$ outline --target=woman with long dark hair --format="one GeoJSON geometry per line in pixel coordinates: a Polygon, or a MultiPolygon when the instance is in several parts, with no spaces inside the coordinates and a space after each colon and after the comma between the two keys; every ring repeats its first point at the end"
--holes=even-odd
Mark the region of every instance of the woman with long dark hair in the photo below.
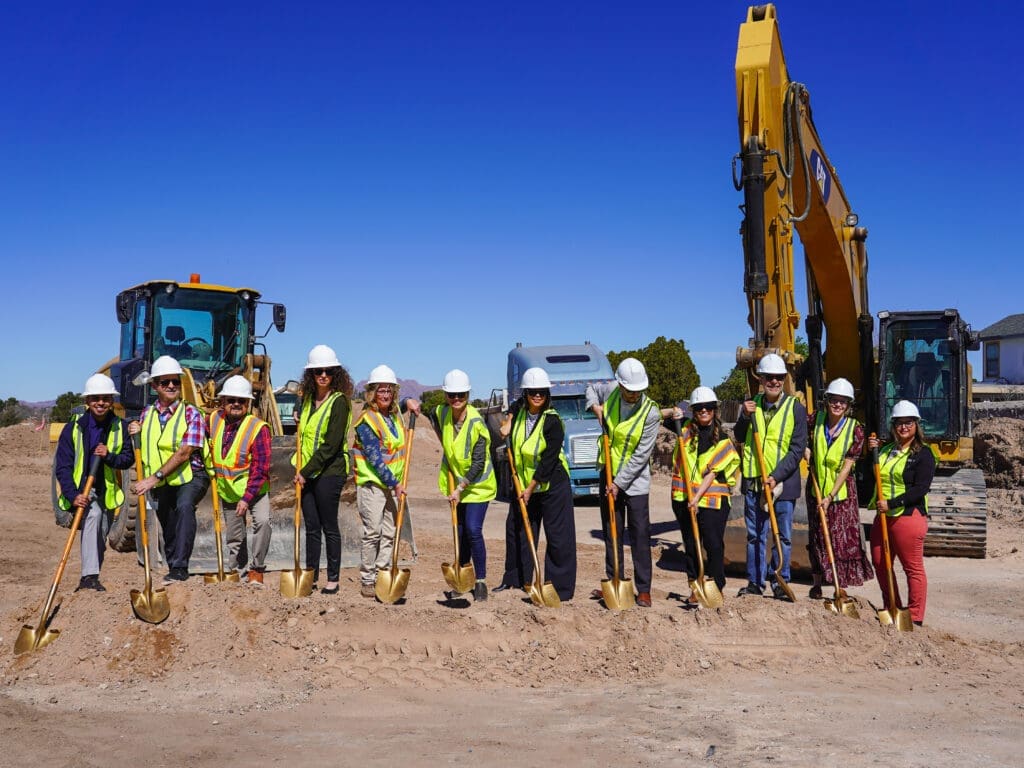
{"type": "Polygon", "coordinates": [[[346,448],[346,436],[351,423],[351,398],[353,387],[351,377],[339,361],[334,350],[325,345],[317,345],[310,351],[301,386],[300,404],[297,410],[301,449],[301,464],[295,480],[301,487],[301,504],[306,536],[306,569],[314,569],[314,584],[319,574],[321,540],[326,541],[327,581],[321,591],[326,594],[336,594],[339,590],[341,551],[341,537],[338,522],[338,508],[341,492],[350,470],[346,448]]]}

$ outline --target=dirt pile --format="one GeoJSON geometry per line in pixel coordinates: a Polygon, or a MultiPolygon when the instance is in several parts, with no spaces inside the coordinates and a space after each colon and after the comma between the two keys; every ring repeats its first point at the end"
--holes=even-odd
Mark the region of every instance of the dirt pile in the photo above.
{"type": "Polygon", "coordinates": [[[975,460],[985,473],[986,483],[990,488],[1017,489],[1024,489],[1024,420],[1011,418],[990,418],[977,421],[974,426],[975,460]]]}

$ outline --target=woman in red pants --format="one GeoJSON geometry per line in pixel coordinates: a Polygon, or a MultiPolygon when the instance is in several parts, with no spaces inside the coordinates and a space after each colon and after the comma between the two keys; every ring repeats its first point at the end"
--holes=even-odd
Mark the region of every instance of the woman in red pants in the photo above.
{"type": "MultiPolygon", "coordinates": [[[[907,576],[909,596],[909,611],[914,624],[921,625],[925,614],[927,587],[923,558],[924,541],[928,526],[927,503],[926,496],[934,476],[936,465],[932,451],[924,444],[918,408],[910,401],[902,400],[894,406],[891,417],[891,442],[880,446],[879,459],[883,498],[872,501],[879,514],[886,514],[893,557],[899,560],[907,576]]],[[[882,562],[884,557],[879,520],[877,515],[871,530],[871,554],[876,573],[886,604],[898,606],[900,602],[898,586],[894,602],[890,602],[887,592],[887,564],[882,562]]],[[[880,441],[871,436],[868,447],[878,448],[880,441]]]]}

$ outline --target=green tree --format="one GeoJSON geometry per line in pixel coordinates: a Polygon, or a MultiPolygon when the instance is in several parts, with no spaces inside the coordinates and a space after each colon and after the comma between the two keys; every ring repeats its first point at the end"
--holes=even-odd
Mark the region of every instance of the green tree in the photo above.
{"type": "Polygon", "coordinates": [[[725,401],[730,400],[737,401],[741,401],[746,398],[748,385],[746,372],[738,367],[734,367],[730,373],[713,389],[720,401],[725,401]]]}
{"type": "Polygon", "coordinates": [[[422,412],[431,412],[439,405],[445,404],[447,401],[443,390],[429,390],[422,393],[420,398],[422,412]]]}
{"type": "Polygon", "coordinates": [[[50,419],[53,422],[65,422],[69,421],[74,408],[84,403],[81,395],[69,391],[59,396],[56,400],[55,404],[51,410],[50,419]]]}
{"type": "Polygon", "coordinates": [[[10,426],[18,423],[27,417],[27,411],[16,398],[12,397],[0,403],[0,427],[10,426]]]}
{"type": "Polygon", "coordinates": [[[699,384],[699,377],[685,344],[681,339],[667,339],[660,335],[656,340],[641,349],[608,353],[609,360],[615,369],[625,357],[634,357],[643,363],[647,371],[650,382],[648,395],[661,405],[671,405],[688,397],[693,388],[699,384]]]}

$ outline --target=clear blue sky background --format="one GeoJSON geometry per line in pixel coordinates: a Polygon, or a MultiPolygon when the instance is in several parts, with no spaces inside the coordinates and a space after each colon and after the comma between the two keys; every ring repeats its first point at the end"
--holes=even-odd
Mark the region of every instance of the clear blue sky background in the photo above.
{"type": "MultiPolygon", "coordinates": [[[[330,343],[358,380],[380,361],[423,383],[437,383],[451,366],[468,370],[478,397],[503,384],[507,349],[515,344],[594,342],[606,350],[641,347],[660,335],[684,339],[706,385],[720,382],[747,336],[738,205],[729,170],[738,142],[733,68],[737,36],[748,3],[628,3],[189,3],[6,3],[0,25],[0,249],[4,263],[2,396],[41,401],[81,387],[91,371],[116,354],[115,292],[155,277],[253,286],[289,307],[288,331],[267,338],[278,383],[298,374],[312,344],[330,343]]],[[[1005,2],[778,3],[789,74],[809,87],[817,127],[862,224],[869,228],[871,310],[958,307],[977,330],[1021,309],[1019,231],[1024,215],[1017,170],[1022,117],[1018,5],[1005,2]]]]}

